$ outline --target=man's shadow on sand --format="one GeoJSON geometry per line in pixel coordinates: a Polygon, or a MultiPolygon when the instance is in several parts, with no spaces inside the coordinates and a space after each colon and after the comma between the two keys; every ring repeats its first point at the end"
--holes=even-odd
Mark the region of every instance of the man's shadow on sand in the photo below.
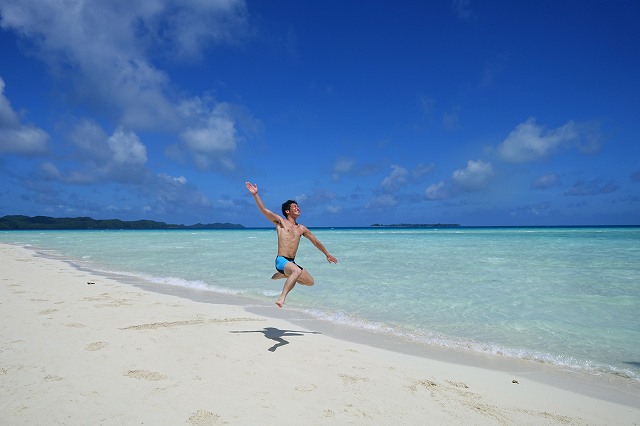
{"type": "Polygon", "coordinates": [[[282,330],[272,327],[267,327],[261,330],[245,331],[231,331],[231,333],[262,333],[265,338],[272,340],[276,342],[273,346],[268,349],[268,351],[275,352],[277,348],[286,345],[290,343],[282,337],[301,336],[305,334],[321,334],[320,332],[306,331],[282,330]]]}

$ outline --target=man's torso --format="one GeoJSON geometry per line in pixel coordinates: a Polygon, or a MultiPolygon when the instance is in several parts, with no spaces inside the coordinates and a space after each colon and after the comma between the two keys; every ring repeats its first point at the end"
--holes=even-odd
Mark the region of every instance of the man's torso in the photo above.
{"type": "Polygon", "coordinates": [[[295,258],[301,237],[302,237],[305,231],[305,226],[298,224],[293,224],[284,219],[276,228],[278,239],[278,255],[291,258],[295,258]]]}

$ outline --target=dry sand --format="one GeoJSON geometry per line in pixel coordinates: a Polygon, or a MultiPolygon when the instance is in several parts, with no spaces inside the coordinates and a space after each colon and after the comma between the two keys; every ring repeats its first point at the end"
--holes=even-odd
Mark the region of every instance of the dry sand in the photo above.
{"type": "Polygon", "coordinates": [[[407,354],[351,342],[283,318],[276,307],[251,312],[241,306],[200,302],[150,291],[72,267],[63,261],[40,257],[24,248],[0,244],[0,424],[127,425],[131,424],[196,425],[238,424],[264,425],[277,424],[314,425],[330,424],[525,425],[640,425],[640,384],[626,380],[623,391],[606,383],[590,385],[591,380],[565,381],[561,375],[554,376],[562,386],[554,386],[527,371],[499,370],[407,354]]]}

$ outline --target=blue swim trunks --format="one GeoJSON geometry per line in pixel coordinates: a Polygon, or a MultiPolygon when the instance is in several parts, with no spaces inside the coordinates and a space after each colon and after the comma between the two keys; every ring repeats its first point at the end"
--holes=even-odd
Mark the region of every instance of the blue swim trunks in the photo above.
{"type": "Polygon", "coordinates": [[[290,258],[282,256],[277,256],[275,262],[275,267],[277,271],[284,274],[284,270],[285,266],[288,262],[292,262],[302,270],[303,268],[296,264],[294,260],[294,258],[290,258]]]}

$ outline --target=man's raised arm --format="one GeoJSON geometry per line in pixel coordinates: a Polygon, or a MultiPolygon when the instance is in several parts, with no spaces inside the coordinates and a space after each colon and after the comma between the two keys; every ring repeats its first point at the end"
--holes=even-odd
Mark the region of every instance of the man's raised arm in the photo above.
{"type": "Polygon", "coordinates": [[[258,208],[269,221],[276,224],[280,223],[281,217],[266,208],[263,202],[258,194],[258,189],[257,184],[251,184],[250,182],[246,182],[246,186],[249,191],[253,196],[258,208]]]}

